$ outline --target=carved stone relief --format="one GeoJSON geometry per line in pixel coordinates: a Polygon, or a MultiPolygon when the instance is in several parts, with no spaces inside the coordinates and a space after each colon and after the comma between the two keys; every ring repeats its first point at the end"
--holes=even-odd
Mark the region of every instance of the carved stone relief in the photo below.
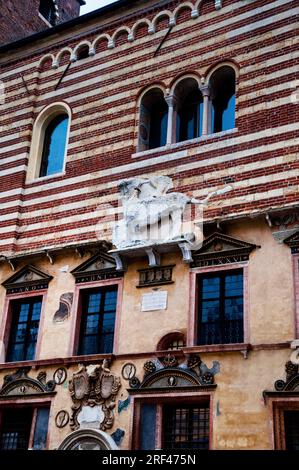
{"type": "Polygon", "coordinates": [[[86,368],[83,364],[78,372],[74,373],[72,378],[69,383],[69,388],[73,404],[70,425],[73,430],[86,427],[92,427],[105,431],[113,426],[114,418],[114,409],[116,405],[116,397],[121,385],[120,378],[111,373],[106,360],[99,366],[90,366],[86,368]]]}

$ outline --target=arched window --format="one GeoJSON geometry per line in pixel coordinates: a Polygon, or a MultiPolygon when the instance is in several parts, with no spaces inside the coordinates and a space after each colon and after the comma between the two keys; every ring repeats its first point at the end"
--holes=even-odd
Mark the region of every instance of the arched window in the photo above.
{"type": "Polygon", "coordinates": [[[175,90],[175,96],[177,100],[177,111],[176,134],[176,141],[180,142],[199,137],[202,133],[203,103],[203,98],[198,86],[198,84],[196,80],[192,78],[186,78],[178,84],[175,90]]]}
{"type": "Polygon", "coordinates": [[[159,87],[148,91],[143,97],[141,102],[140,111],[139,140],[138,150],[141,151],[152,149],[166,145],[167,126],[168,107],[161,89],[159,87]]]}
{"type": "Polygon", "coordinates": [[[45,129],[41,162],[39,176],[42,177],[58,173],[62,171],[64,166],[64,160],[66,144],[68,124],[69,119],[67,114],[60,114],[51,120],[45,129]]]}
{"type": "Polygon", "coordinates": [[[185,336],[184,333],[178,331],[174,331],[174,332],[169,333],[162,337],[158,343],[157,347],[157,351],[172,350],[178,350],[186,346],[185,336]]]}
{"type": "Polygon", "coordinates": [[[224,131],[235,127],[235,106],[236,102],[235,87],[235,72],[233,68],[225,65],[217,69],[212,75],[210,79],[211,99],[212,104],[211,111],[211,128],[212,133],[224,131]]]}

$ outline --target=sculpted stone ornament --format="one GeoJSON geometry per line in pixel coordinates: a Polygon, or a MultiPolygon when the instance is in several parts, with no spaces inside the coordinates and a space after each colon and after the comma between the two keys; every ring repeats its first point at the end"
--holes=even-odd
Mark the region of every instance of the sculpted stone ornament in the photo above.
{"type": "Polygon", "coordinates": [[[69,383],[69,390],[73,401],[72,412],[70,423],[71,429],[76,430],[85,426],[88,419],[92,420],[92,427],[100,428],[103,431],[113,426],[114,418],[113,410],[116,405],[116,396],[121,386],[120,379],[110,372],[107,361],[104,361],[100,366],[92,366],[86,367],[82,364],[77,373],[73,373],[73,377],[69,383]],[[97,408],[93,414],[91,408],[97,408]]]}
{"type": "Polygon", "coordinates": [[[210,193],[204,200],[198,200],[177,192],[167,193],[173,186],[172,179],[166,176],[158,176],[150,178],[133,178],[122,181],[119,186],[119,191],[123,206],[124,218],[115,226],[112,240],[117,249],[122,249],[130,247],[149,245],[174,241],[186,241],[193,242],[195,238],[194,233],[184,233],[183,226],[183,215],[187,204],[195,204],[204,205],[212,196],[222,194],[230,190],[232,187],[227,187],[221,190],[210,193]]]}

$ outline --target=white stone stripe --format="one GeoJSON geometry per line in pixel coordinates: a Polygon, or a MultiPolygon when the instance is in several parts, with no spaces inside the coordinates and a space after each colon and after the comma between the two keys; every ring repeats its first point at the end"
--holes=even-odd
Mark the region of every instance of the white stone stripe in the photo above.
{"type": "MultiPolygon", "coordinates": [[[[113,59],[109,62],[108,60],[106,67],[104,64],[101,68],[101,74],[92,79],[88,80],[88,84],[93,84],[100,83],[108,79],[114,78],[116,85],[116,89],[119,85],[119,81],[117,81],[117,77],[121,77],[125,73],[134,70],[149,78],[153,74],[149,73],[144,75],[144,69],[138,64],[124,68],[120,66],[116,71],[105,73],[105,70],[109,70],[111,66],[119,65],[123,65],[123,58],[113,59]]],[[[78,86],[76,83],[75,88],[72,85],[63,87],[60,90],[46,93],[47,98],[53,97],[57,97],[74,89],[78,86]]],[[[65,80],[73,80],[86,75],[86,70],[79,72],[71,73],[76,68],[71,68],[68,76],[65,80]]],[[[184,55],[187,55],[190,50],[189,46],[186,47],[175,52],[174,57],[180,57],[184,55]]],[[[52,89],[57,80],[56,79],[39,87],[39,91],[50,87],[52,89]]],[[[203,59],[208,59],[214,57],[217,52],[217,49],[205,54],[201,54],[203,59]]],[[[98,66],[88,68],[88,73],[98,72],[99,70],[98,66]]],[[[235,44],[229,47],[230,52],[239,48],[240,44],[235,44]]],[[[212,39],[205,42],[205,46],[215,44],[215,38],[212,39]]],[[[258,52],[254,51],[246,55],[249,57],[256,57],[257,53],[258,52]]],[[[253,43],[262,42],[262,37],[258,37],[254,39],[253,43]]],[[[148,66],[155,64],[155,59],[150,59],[147,63],[148,66]]],[[[142,57],[143,53],[141,50],[141,52],[134,54],[134,58],[142,57]]],[[[16,94],[18,94],[18,91],[14,91],[7,94],[7,98],[16,94]]],[[[185,39],[194,38],[194,32],[188,35],[187,34],[185,39]]],[[[168,41],[170,46],[177,43],[177,39],[173,40],[168,41]]],[[[198,55],[194,53],[192,58],[195,63],[198,59],[198,55]]],[[[277,43],[274,45],[269,46],[265,49],[272,49],[278,47],[277,43]]],[[[177,64],[173,61],[172,69],[176,70],[177,64]]],[[[280,28],[288,31],[293,27],[290,25],[286,28],[280,28]]],[[[132,79],[124,81],[125,84],[130,84],[132,79]]],[[[57,73],[57,71],[48,72],[49,77],[52,74],[57,73]]],[[[90,59],[91,63],[96,60],[96,56],[90,59]]],[[[26,98],[18,101],[26,103],[26,98]]],[[[219,52],[224,50],[225,48],[219,48],[219,52]]],[[[19,81],[20,86],[23,87],[23,83],[19,81]]],[[[275,35],[275,30],[273,30],[271,34],[275,35]]],[[[110,88],[111,89],[115,88],[112,84],[110,88]]],[[[164,33],[160,32],[162,38],[164,33]]],[[[190,59],[188,57],[188,65],[190,59]]],[[[33,85],[31,89],[35,89],[33,85]]],[[[260,49],[261,54],[262,49],[260,49]]]]}
{"type": "MultiPolygon", "coordinates": [[[[171,153],[160,157],[150,157],[142,162],[142,166],[136,159],[132,164],[113,168],[113,174],[122,173],[122,171],[130,171],[143,168],[149,165],[158,165],[165,162],[183,158],[188,155],[202,155],[209,154],[216,149],[227,149],[229,153],[227,154],[230,160],[236,159],[236,153],[232,155],[229,151],[229,147],[244,144],[266,138],[274,134],[281,135],[287,132],[299,131],[299,123],[296,123],[275,128],[271,128],[251,134],[228,138],[220,142],[209,143],[201,142],[205,145],[200,148],[200,141],[198,146],[188,151],[171,153]]],[[[28,195],[37,193],[42,190],[46,191],[62,187],[64,188],[80,182],[93,180],[111,174],[111,169],[103,171],[95,172],[89,174],[50,183],[41,182],[39,186],[23,189],[19,188],[0,193],[1,198],[11,197],[17,195],[28,195]]],[[[62,197],[72,197],[79,194],[112,187],[118,183],[116,182],[102,184],[96,188],[92,186],[74,190],[69,190],[59,194],[50,195],[38,198],[39,203],[45,202],[51,200],[56,200],[62,197]]],[[[25,206],[33,205],[37,203],[37,199],[32,199],[24,202],[25,206]]],[[[206,159],[201,162],[197,161],[194,167],[206,166],[206,159]]],[[[280,142],[285,147],[292,143],[293,139],[280,142]]],[[[261,146],[249,150],[255,153],[260,151],[261,146]]],[[[224,161],[223,157],[218,157],[218,161],[224,161]]],[[[270,151],[269,146],[266,146],[266,151],[270,151]]],[[[186,165],[182,165],[182,172],[186,165]]],[[[180,145],[177,144],[171,147],[176,147],[180,145]]],[[[262,150],[265,151],[265,145],[262,150]]],[[[17,202],[12,201],[13,204],[17,202]]]]}
{"type": "Polygon", "coordinates": [[[26,171],[27,169],[27,165],[18,165],[20,166],[13,167],[6,169],[2,169],[1,172],[1,177],[16,173],[17,172],[26,171]]]}
{"type": "MultiPolygon", "coordinates": [[[[233,206],[242,203],[248,203],[256,201],[256,194],[248,194],[246,195],[242,195],[234,198],[228,199],[223,200],[221,206],[223,208],[227,207],[231,207],[230,216],[234,215],[233,214],[233,206]]],[[[292,193],[297,193],[299,189],[299,185],[292,187],[290,192],[290,188],[279,188],[266,191],[259,193],[259,200],[277,197],[292,193]]],[[[92,233],[96,234],[96,223],[90,226],[86,226],[75,229],[70,229],[59,232],[59,237],[61,238],[69,236],[83,234],[92,233]]],[[[18,246],[24,246],[30,243],[39,242],[43,242],[49,240],[53,240],[53,233],[49,233],[38,236],[28,236],[27,238],[23,238],[17,242],[18,246]]],[[[7,245],[9,241],[0,239],[0,245],[7,245]]],[[[201,193],[199,190],[193,193],[195,197],[200,197],[201,193]]],[[[56,238],[56,246],[59,239],[60,238],[56,238]]],[[[217,207],[219,207],[219,204],[217,200],[217,207]]],[[[209,188],[211,191],[215,188],[209,188]]],[[[214,203],[211,202],[211,208],[214,203]]],[[[46,248],[43,243],[43,248],[46,249],[46,248]]],[[[247,212],[244,209],[243,213],[247,212]]]]}

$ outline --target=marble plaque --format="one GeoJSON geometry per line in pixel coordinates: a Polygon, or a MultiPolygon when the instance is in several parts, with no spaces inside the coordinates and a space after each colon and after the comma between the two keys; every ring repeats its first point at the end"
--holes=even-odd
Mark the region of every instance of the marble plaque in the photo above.
{"type": "Polygon", "coordinates": [[[153,292],[145,294],[142,295],[141,307],[141,311],[148,312],[146,311],[166,310],[167,308],[167,302],[168,292],[166,291],[156,291],[158,292],[153,292]]]}

